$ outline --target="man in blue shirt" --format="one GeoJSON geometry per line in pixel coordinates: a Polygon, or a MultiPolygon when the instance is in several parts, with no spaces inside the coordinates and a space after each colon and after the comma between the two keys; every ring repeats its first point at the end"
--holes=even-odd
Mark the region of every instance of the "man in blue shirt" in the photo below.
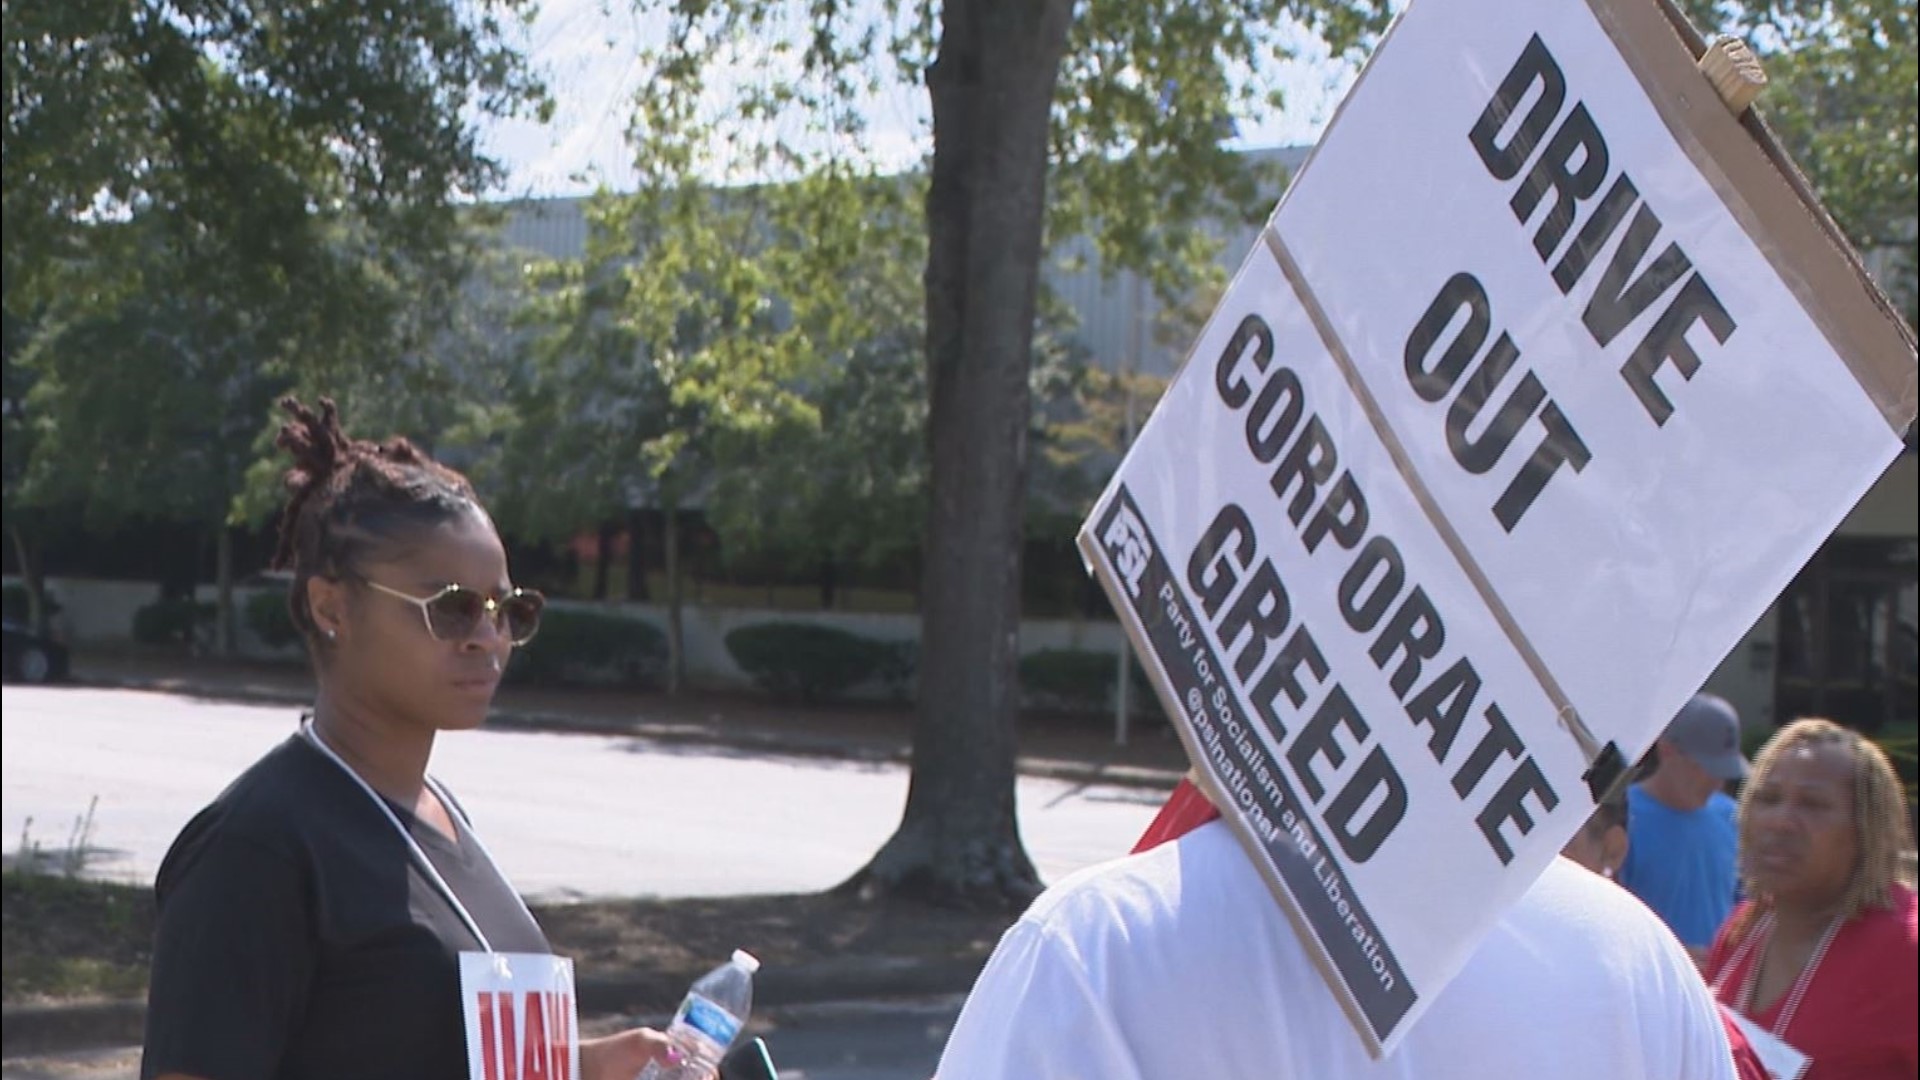
{"type": "Polygon", "coordinates": [[[1629,844],[1619,881],[1652,909],[1699,961],[1735,904],[1738,890],[1736,803],[1723,791],[1726,783],[1745,778],[1749,766],[1740,749],[1740,720],[1731,705],[1721,698],[1705,693],[1694,696],[1682,709],[1656,743],[1657,759],[1653,772],[1629,790],[1629,844]]]}

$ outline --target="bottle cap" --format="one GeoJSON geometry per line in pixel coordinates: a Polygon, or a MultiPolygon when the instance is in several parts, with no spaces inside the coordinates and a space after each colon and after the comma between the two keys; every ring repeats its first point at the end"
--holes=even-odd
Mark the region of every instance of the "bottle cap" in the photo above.
{"type": "Polygon", "coordinates": [[[741,967],[750,974],[757,972],[760,966],[760,961],[750,953],[744,950],[735,950],[732,955],[732,962],[741,967]]]}

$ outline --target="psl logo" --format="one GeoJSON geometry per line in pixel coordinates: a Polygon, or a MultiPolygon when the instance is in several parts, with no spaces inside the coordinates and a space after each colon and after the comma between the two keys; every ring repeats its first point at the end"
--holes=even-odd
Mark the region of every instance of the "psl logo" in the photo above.
{"type": "Polygon", "coordinates": [[[1151,542],[1143,524],[1128,505],[1118,502],[1103,537],[1111,560],[1125,582],[1130,596],[1137,601],[1141,594],[1140,581],[1146,570],[1151,554],[1151,542]]]}

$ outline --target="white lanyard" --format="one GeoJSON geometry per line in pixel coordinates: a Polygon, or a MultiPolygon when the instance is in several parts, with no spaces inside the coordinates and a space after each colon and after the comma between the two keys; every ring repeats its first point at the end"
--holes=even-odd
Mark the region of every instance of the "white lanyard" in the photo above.
{"type": "MultiPolygon", "coordinates": [[[[460,899],[386,801],[349,765],[319,737],[311,720],[302,722],[300,734],[351,778],[382,813],[406,843],[412,859],[449,905],[486,953],[495,952],[489,940],[460,899]]],[[[448,810],[450,819],[457,811],[452,800],[430,775],[423,779],[427,786],[448,810]]],[[[467,835],[477,846],[481,855],[490,865],[494,865],[490,853],[470,829],[467,835]]],[[[534,920],[524,901],[515,891],[510,890],[531,924],[534,920]]]]}
{"type": "MultiPolygon", "coordinates": [[[[1764,960],[1764,949],[1760,948],[1771,936],[1776,919],[1770,910],[1759,921],[1731,957],[1714,986],[1716,992],[1748,956],[1752,954],[1752,965],[1745,974],[1735,1000],[1736,1008],[1741,1012],[1751,1015],[1761,967],[1764,960]]],[[[1774,1036],[1784,1039],[1786,1031],[1810,986],[1815,973],[1823,961],[1843,921],[1837,917],[1830,921],[1802,970],[1790,987],[1781,1010],[1770,1030],[1774,1036]]]]}

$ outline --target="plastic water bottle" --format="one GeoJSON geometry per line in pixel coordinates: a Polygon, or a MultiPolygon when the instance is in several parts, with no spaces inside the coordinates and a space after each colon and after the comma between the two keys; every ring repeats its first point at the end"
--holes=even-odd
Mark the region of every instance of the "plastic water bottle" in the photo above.
{"type": "Polygon", "coordinates": [[[695,981],[664,1033],[682,1058],[678,1065],[648,1064],[637,1080],[703,1080],[716,1074],[723,1056],[738,1037],[749,1016],[752,999],[752,978],[760,965],[758,959],[743,950],[736,950],[729,961],[695,981]]]}

